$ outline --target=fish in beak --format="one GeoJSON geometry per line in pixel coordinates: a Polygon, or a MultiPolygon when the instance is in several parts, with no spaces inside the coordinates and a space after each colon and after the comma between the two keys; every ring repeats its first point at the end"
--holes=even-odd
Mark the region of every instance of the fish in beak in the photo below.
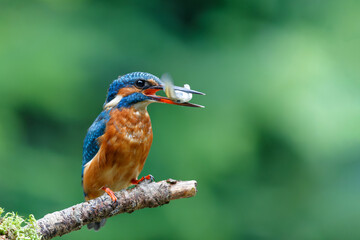
{"type": "Polygon", "coordinates": [[[197,107],[204,108],[204,106],[196,104],[191,103],[189,102],[192,98],[192,94],[205,95],[204,93],[190,89],[190,85],[186,84],[182,87],[174,86],[170,78],[171,77],[162,77],[162,80],[163,84],[161,85],[153,86],[145,90],[144,89],[144,94],[151,98],[153,100],[157,102],[159,102],[176,105],[192,107],[197,107]],[[156,92],[160,90],[164,90],[167,97],[160,96],[156,95],[156,92]]]}

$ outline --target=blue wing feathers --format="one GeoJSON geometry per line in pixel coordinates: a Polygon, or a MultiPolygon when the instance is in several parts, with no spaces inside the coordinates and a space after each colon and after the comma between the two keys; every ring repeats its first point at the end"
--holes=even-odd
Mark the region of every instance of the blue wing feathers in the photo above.
{"type": "Polygon", "coordinates": [[[88,130],[87,134],[84,141],[83,150],[82,171],[82,178],[83,176],[84,166],[90,161],[93,159],[93,158],[97,153],[99,149],[99,144],[97,140],[98,138],[104,134],[107,122],[109,121],[110,116],[109,112],[111,111],[109,110],[103,110],[95,120],[88,130]]]}

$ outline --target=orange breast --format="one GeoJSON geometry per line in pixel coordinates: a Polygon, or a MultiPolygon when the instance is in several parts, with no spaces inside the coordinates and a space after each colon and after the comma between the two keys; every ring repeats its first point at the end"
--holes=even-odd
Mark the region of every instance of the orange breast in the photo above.
{"type": "Polygon", "coordinates": [[[85,166],[83,184],[87,200],[95,198],[103,194],[102,187],[108,187],[115,192],[131,185],[131,180],[137,179],[143,167],[151,146],[153,137],[151,123],[149,115],[146,110],[139,111],[133,108],[127,109],[115,109],[110,112],[110,119],[106,127],[104,135],[99,138],[100,148],[95,157],[85,166]]]}

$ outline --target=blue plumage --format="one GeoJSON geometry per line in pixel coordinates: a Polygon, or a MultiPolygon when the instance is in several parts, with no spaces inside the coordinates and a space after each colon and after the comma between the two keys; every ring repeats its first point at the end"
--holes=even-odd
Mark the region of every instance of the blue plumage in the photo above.
{"type": "Polygon", "coordinates": [[[143,93],[134,93],[130,95],[125,97],[121,100],[117,106],[117,108],[123,108],[121,107],[127,108],[131,107],[133,104],[147,100],[150,100],[151,98],[142,94],[143,93]]]}
{"type": "Polygon", "coordinates": [[[93,159],[93,158],[97,153],[99,149],[99,147],[97,139],[104,134],[105,129],[106,127],[106,123],[109,121],[110,117],[110,110],[103,110],[99,115],[90,127],[85,138],[83,148],[82,172],[82,177],[83,179],[83,175],[84,167],[87,163],[93,159]]]}
{"type": "Polygon", "coordinates": [[[142,72],[135,72],[128,74],[124,75],[113,81],[109,88],[105,104],[111,101],[117,94],[120,88],[123,88],[130,85],[133,85],[135,80],[142,79],[147,80],[152,79],[161,84],[161,82],[159,78],[151,74],[142,72]]]}

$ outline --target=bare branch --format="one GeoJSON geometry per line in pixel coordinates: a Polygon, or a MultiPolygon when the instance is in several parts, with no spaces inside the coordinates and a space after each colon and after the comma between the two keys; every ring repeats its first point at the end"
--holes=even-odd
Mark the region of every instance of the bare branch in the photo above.
{"type": "Polygon", "coordinates": [[[169,180],[149,183],[142,183],[131,189],[119,191],[115,193],[118,200],[116,203],[113,203],[110,197],[106,194],[90,201],[81,203],[60,211],[45,215],[43,218],[37,221],[39,228],[38,232],[44,240],[50,239],[54,237],[63,235],[82,228],[83,226],[93,222],[97,222],[104,218],[108,218],[115,215],[123,213],[130,213],[136,210],[144,208],[154,208],[168,203],[172,200],[183,198],[194,197],[197,191],[196,186],[197,185],[196,181],[178,181],[170,179],[169,180]]]}

